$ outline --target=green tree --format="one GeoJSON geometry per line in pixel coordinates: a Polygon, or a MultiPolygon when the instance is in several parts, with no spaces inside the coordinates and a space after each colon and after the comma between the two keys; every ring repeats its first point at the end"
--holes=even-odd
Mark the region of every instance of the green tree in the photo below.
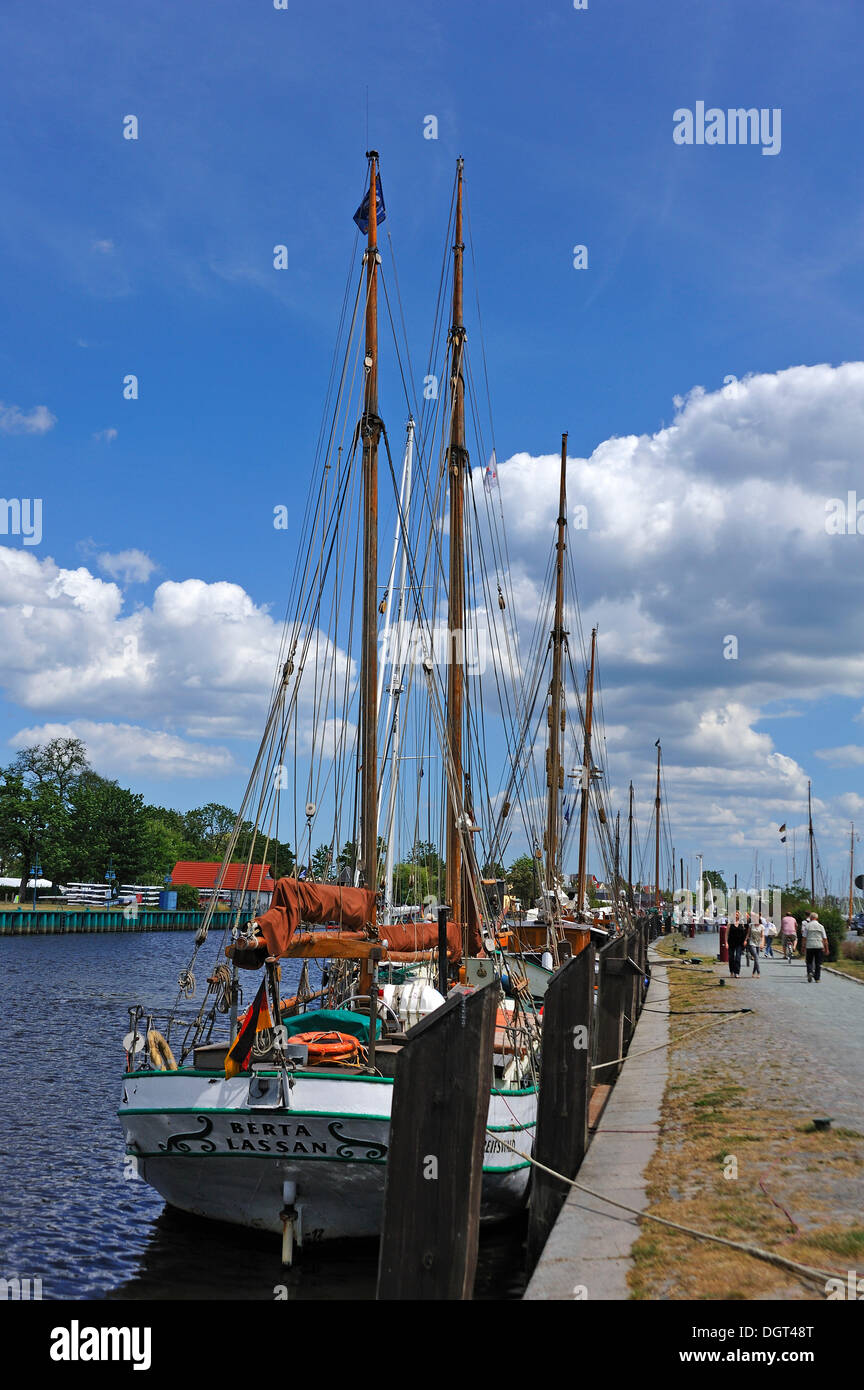
{"type": "Polygon", "coordinates": [[[321,844],[314,852],[311,860],[312,876],[318,882],[324,882],[330,877],[332,861],[332,852],[330,844],[321,844]]]}
{"type": "Polygon", "coordinates": [[[194,858],[206,861],[220,860],[224,854],[228,839],[236,820],[236,813],[221,803],[208,803],[185,813],[184,824],[187,837],[194,848],[194,858]]]}
{"type": "Polygon", "coordinates": [[[481,873],[484,878],[502,879],[506,878],[506,871],[503,865],[497,861],[488,861],[483,866],[481,873]]]}
{"type": "Polygon", "coordinates": [[[355,842],[350,841],[346,841],[338,854],[336,862],[337,871],[347,871],[353,876],[356,870],[357,860],[357,847],[355,842]]]}
{"type": "Polygon", "coordinates": [[[703,877],[705,881],[710,883],[714,890],[721,890],[725,895],[727,892],[727,884],[720,871],[712,870],[704,870],[703,877]]]}
{"type": "Polygon", "coordinates": [[[165,876],[171,874],[176,862],[193,859],[192,848],[186,838],[182,825],[178,826],[175,821],[151,813],[151,808],[146,807],[142,840],[142,860],[145,866],[140,882],[150,881],[161,884],[165,876]]]}
{"type": "Polygon", "coordinates": [[[425,865],[430,871],[434,873],[441,861],[437,848],[434,843],[417,840],[408,855],[409,862],[425,865]]]}
{"type": "Polygon", "coordinates": [[[523,909],[530,907],[539,893],[537,871],[536,867],[537,861],[530,855],[526,854],[517,858],[507,871],[507,877],[515,896],[519,899],[523,909]]]}
{"type": "Polygon", "coordinates": [[[185,883],[172,885],[178,893],[177,904],[178,910],[197,910],[199,906],[199,889],[192,885],[185,883]]]}
{"type": "Polygon", "coordinates": [[[397,864],[394,873],[394,893],[396,902],[400,904],[422,904],[430,892],[430,877],[428,869],[423,865],[408,861],[397,864]]]}
{"type": "Polygon", "coordinates": [[[69,812],[57,788],[48,782],[29,784],[14,764],[3,771],[0,787],[0,853],[10,876],[20,876],[22,899],[25,892],[30,870],[38,860],[45,875],[55,879],[62,874],[64,865],[64,843],[69,812]]]}
{"type": "Polygon", "coordinates": [[[837,960],[841,953],[840,948],[841,944],[846,937],[847,923],[842,911],[836,906],[828,904],[823,906],[818,912],[819,919],[825,928],[829,943],[828,959],[832,961],[837,960]]]}
{"type": "Polygon", "coordinates": [[[62,874],[64,866],[64,846],[70,797],[81,775],[88,767],[85,744],[78,738],[58,738],[18,751],[12,763],[2,774],[0,793],[0,855],[6,867],[20,874],[22,897],[31,867],[39,860],[44,873],[56,879],[62,874]]]}
{"type": "Polygon", "coordinates": [[[63,802],[67,802],[79,774],[89,769],[84,742],[77,738],[56,738],[43,745],[38,744],[17,753],[12,766],[32,788],[52,788],[63,802]]]}
{"type": "Polygon", "coordinates": [[[147,818],[143,797],[119,786],[118,782],[103,778],[94,772],[86,772],[79,777],[71,795],[66,845],[67,875],[74,880],[95,882],[103,880],[109,861],[113,859],[118,884],[140,881],[140,877],[147,869],[147,818]]]}

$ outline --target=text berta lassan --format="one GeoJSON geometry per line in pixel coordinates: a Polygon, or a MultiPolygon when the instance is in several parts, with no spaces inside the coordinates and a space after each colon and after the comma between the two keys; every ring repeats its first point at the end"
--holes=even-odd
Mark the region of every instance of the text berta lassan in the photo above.
{"type": "Polygon", "coordinates": [[[696,101],[695,110],[680,108],[673,113],[673,141],[680,145],[745,145],[762,145],[762,155],[776,155],[780,153],[782,141],[781,128],[782,108],[736,108],[725,111],[719,108],[705,109],[704,101],[696,101]]]}

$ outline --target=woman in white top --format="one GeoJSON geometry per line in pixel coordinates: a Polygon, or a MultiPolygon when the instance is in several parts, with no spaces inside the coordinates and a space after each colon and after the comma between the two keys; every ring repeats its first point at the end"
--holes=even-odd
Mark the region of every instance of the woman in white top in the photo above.
{"type": "Polygon", "coordinates": [[[759,952],[764,943],[764,935],[760,917],[757,915],[751,918],[748,928],[748,934],[746,940],[746,953],[748,958],[752,960],[753,966],[752,973],[753,977],[757,977],[761,974],[759,962],[759,952]]]}

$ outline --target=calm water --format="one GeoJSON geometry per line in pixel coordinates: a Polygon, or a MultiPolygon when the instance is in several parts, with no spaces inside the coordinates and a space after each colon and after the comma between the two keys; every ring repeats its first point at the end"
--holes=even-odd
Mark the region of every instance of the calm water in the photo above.
{"type": "MultiPolygon", "coordinates": [[[[124,1063],[121,1041],[128,1029],[128,1006],[139,1002],[158,1015],[174,1007],[177,975],[192,951],[192,932],[2,938],[0,942],[0,1157],[3,1197],[0,1207],[0,1276],[42,1278],[43,1298],[240,1298],[272,1300],[279,1284],[291,1299],[374,1298],[377,1252],[374,1242],[314,1249],[293,1271],[281,1268],[278,1237],[218,1226],[166,1209],[161,1198],[141,1180],[124,1180],[124,1145],[116,1112],[124,1063]]],[[[522,1225],[517,1224],[482,1239],[476,1294],[481,1298],[520,1297],[522,1225]]],[[[195,971],[202,984],[215,958],[215,939],[199,955],[195,971]]],[[[282,988],[291,992],[287,971],[282,988]]],[[[200,1003],[200,987],[191,1009],[200,1003]]]]}

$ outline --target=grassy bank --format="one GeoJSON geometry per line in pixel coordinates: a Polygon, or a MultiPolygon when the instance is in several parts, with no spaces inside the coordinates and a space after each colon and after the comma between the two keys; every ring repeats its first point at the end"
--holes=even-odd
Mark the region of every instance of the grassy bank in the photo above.
{"type": "MultiPolygon", "coordinates": [[[[763,1020],[751,1013],[740,1016],[715,1012],[749,1005],[748,980],[723,985],[710,957],[698,967],[670,963],[670,1028],[676,1040],[716,1018],[717,1025],[670,1049],[670,1073],[663,1105],[661,1137],[650,1169],[649,1212],[691,1227],[757,1246],[844,1278],[847,1270],[864,1264],[864,1225],[861,1196],[864,1173],[864,1136],[850,1129],[816,1130],[800,1093],[795,1064],[774,1044],[763,1020]]],[[[633,1297],[639,1299],[822,1299],[825,1292],[758,1259],[644,1222],[629,1277],[633,1297]]],[[[667,938],[659,946],[660,953],[674,958],[676,943],[667,938]]]]}

